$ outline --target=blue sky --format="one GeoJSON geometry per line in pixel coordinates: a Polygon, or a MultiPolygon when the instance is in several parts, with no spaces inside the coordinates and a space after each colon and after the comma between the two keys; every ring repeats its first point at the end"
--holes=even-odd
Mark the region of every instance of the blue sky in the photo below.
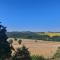
{"type": "Polygon", "coordinates": [[[7,30],[10,31],[55,31],[53,32],[58,31],[60,31],[60,0],[0,0],[0,20],[4,26],[7,26],[7,30]]]}

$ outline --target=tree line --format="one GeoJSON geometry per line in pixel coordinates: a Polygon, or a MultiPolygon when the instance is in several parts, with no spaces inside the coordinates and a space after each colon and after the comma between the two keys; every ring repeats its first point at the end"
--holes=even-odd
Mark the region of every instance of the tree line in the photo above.
{"type": "Polygon", "coordinates": [[[47,35],[42,34],[44,35],[40,34],[35,33],[37,32],[32,32],[28,31],[26,32],[7,32],[7,36],[10,38],[17,38],[30,39],[40,40],[49,41],[60,41],[60,36],[53,36],[51,37],[47,35]]]}

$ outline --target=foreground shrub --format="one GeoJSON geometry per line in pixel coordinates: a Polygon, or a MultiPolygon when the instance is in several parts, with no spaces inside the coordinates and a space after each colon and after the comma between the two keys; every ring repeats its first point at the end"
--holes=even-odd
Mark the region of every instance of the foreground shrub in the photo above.
{"type": "Polygon", "coordinates": [[[42,56],[32,56],[32,60],[47,60],[42,56]]]}
{"type": "Polygon", "coordinates": [[[21,44],[22,42],[22,40],[18,40],[18,43],[21,44]]]}
{"type": "Polygon", "coordinates": [[[59,46],[56,52],[53,57],[54,59],[59,58],[60,60],[60,48],[59,46]]]}
{"type": "Polygon", "coordinates": [[[22,48],[18,48],[16,53],[14,57],[13,56],[13,60],[31,60],[29,51],[28,50],[24,45],[22,48]]]}
{"type": "Polygon", "coordinates": [[[13,41],[11,38],[8,42],[10,43],[11,46],[13,42],[13,41]]]}

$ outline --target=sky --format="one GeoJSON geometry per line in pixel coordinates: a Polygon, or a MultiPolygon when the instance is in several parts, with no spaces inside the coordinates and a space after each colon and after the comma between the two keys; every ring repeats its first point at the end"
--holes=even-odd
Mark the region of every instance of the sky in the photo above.
{"type": "Polygon", "coordinates": [[[46,32],[51,31],[56,32],[54,31],[59,32],[60,32],[60,0],[0,0],[0,22],[3,22],[1,24],[7,27],[7,31],[34,31],[41,32],[39,31],[44,32],[42,31],[46,32]]]}

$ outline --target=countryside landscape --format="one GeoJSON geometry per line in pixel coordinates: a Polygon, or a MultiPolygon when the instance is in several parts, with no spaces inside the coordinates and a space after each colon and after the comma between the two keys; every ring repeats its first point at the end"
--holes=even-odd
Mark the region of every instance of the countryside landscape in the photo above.
{"type": "Polygon", "coordinates": [[[60,0],[0,0],[0,60],[60,60],[60,0]]]}
{"type": "MultiPolygon", "coordinates": [[[[28,48],[29,51],[31,56],[42,56],[46,58],[46,59],[55,60],[53,59],[49,59],[52,58],[54,56],[60,46],[60,41],[59,43],[60,39],[60,33],[58,32],[34,32],[26,31],[24,32],[7,32],[7,36],[9,37],[8,41],[11,40],[13,40],[12,46],[13,46],[15,50],[21,46],[23,46],[23,45],[27,47],[25,48],[28,48]],[[17,42],[20,40],[22,40],[22,41],[21,45],[17,42]],[[15,41],[15,39],[16,39],[16,40],[15,41]]],[[[59,55],[59,54],[58,53],[58,55],[59,55]]]]}

